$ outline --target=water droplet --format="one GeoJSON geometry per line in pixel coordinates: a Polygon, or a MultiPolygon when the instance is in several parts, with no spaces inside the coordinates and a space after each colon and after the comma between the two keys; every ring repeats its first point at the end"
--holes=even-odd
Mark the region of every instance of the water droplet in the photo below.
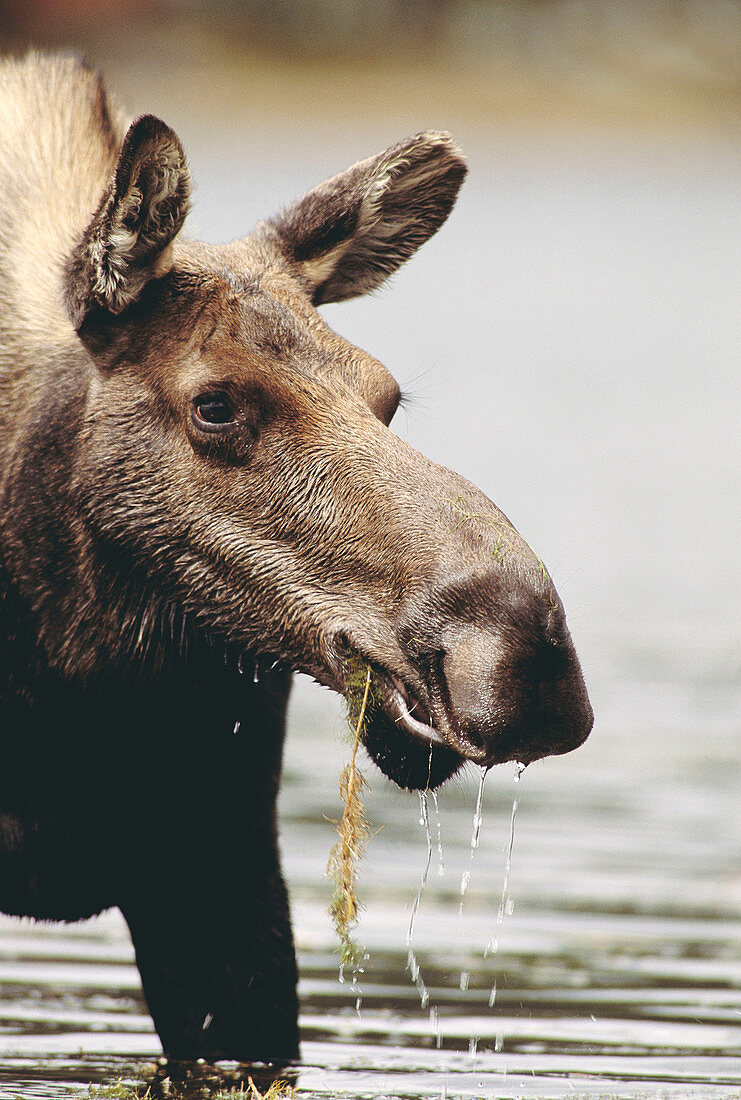
{"type": "Polygon", "coordinates": [[[241,721],[237,720],[234,725],[233,732],[235,735],[239,733],[241,726],[241,721]]]}
{"type": "Polygon", "coordinates": [[[489,997],[488,1001],[489,1007],[493,1007],[495,1003],[497,994],[497,985],[496,980],[492,986],[489,997]]]}
{"type": "Polygon", "coordinates": [[[505,868],[501,898],[497,919],[497,924],[502,924],[507,906],[507,893],[509,882],[511,868],[516,816],[518,807],[518,800],[514,798],[512,809],[508,842],[506,852],[505,868]]]}
{"type": "Polygon", "coordinates": [[[459,911],[459,915],[462,915],[463,907],[463,901],[470,881],[471,873],[469,869],[462,874],[459,894],[460,898],[459,911]]]}
{"type": "Polygon", "coordinates": [[[469,1055],[475,1056],[477,1052],[478,1041],[480,1041],[475,1037],[471,1037],[469,1040],[469,1055]]]}
{"type": "Polygon", "coordinates": [[[440,1025],[438,1008],[434,1005],[430,1010],[430,1023],[435,1040],[436,1046],[439,1050],[442,1043],[442,1034],[440,1025]]]}
{"type": "Polygon", "coordinates": [[[477,796],[476,806],[473,819],[473,828],[471,842],[471,846],[472,852],[479,847],[482,818],[482,805],[485,780],[488,773],[486,769],[482,768],[477,796]]]}
{"type": "Polygon", "coordinates": [[[212,1022],[213,1018],[213,1014],[209,1011],[205,1016],[202,1025],[202,1029],[203,1031],[207,1030],[210,1026],[212,1022]]]}
{"type": "Polygon", "coordinates": [[[504,1043],[504,1036],[501,1032],[496,1034],[495,1038],[495,1042],[494,1049],[497,1053],[502,1051],[504,1043]]]}
{"type": "Polygon", "coordinates": [[[242,675],[244,674],[243,659],[243,654],[239,653],[237,660],[237,669],[239,674],[242,675]]]}
{"type": "Polygon", "coordinates": [[[459,985],[460,991],[466,991],[469,987],[470,975],[469,971],[462,970],[460,973],[459,985]]]}
{"type": "MultiPolygon", "coordinates": [[[[473,828],[470,846],[471,856],[470,856],[472,862],[479,844],[482,819],[482,807],[484,786],[488,770],[482,767],[473,820],[473,828]]],[[[471,870],[464,872],[461,879],[460,894],[459,915],[462,915],[463,907],[463,900],[470,881],[471,870]]]]}
{"type": "Polygon", "coordinates": [[[253,681],[255,684],[259,683],[260,675],[259,663],[256,658],[254,666],[253,681]]]}
{"type": "Polygon", "coordinates": [[[524,772],[527,766],[527,764],[519,762],[515,762],[515,767],[514,782],[519,783],[524,772]]]}
{"type": "Polygon", "coordinates": [[[437,792],[433,791],[431,793],[435,812],[437,839],[438,871],[438,876],[443,877],[445,873],[444,859],[442,842],[441,825],[441,818],[437,792]]]}

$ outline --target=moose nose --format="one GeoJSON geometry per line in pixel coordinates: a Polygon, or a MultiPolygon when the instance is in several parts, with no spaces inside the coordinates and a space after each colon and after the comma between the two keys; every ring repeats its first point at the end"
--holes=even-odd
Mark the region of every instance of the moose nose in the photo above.
{"type": "Polygon", "coordinates": [[[527,763],[545,756],[565,753],[579,746],[587,737],[592,727],[593,715],[577,658],[570,638],[565,629],[549,636],[518,638],[503,633],[468,627],[459,630],[446,648],[441,667],[446,731],[454,747],[464,755],[488,766],[508,760],[516,760],[527,763]]]}
{"type": "Polygon", "coordinates": [[[501,709],[501,703],[496,699],[491,689],[492,671],[496,661],[496,642],[490,635],[471,629],[461,633],[450,650],[444,655],[442,668],[447,697],[447,707],[453,728],[461,727],[463,716],[468,730],[481,730],[491,727],[499,716],[496,712],[501,709]]]}

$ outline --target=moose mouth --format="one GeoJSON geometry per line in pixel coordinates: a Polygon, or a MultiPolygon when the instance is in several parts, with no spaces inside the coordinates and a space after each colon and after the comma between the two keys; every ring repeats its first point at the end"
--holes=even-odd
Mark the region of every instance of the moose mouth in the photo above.
{"type": "MultiPolygon", "coordinates": [[[[371,671],[371,688],[360,727],[360,738],[367,751],[381,771],[401,787],[409,789],[434,789],[459,770],[467,759],[483,764],[483,752],[462,742],[446,728],[443,732],[434,722],[428,704],[397,675],[370,662],[354,652],[347,663],[371,671]]],[[[346,686],[342,693],[349,696],[346,686]]]]}
{"type": "Polygon", "coordinates": [[[399,727],[428,744],[447,744],[446,740],[437,728],[433,725],[429,712],[422,702],[396,677],[390,674],[385,674],[387,693],[380,701],[387,716],[399,727]]]}

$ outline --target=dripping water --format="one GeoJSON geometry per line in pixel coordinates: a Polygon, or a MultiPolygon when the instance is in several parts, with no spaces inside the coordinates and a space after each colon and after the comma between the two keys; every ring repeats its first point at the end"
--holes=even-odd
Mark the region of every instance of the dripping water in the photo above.
{"type": "Polygon", "coordinates": [[[463,900],[467,890],[470,880],[471,874],[470,870],[466,870],[462,875],[459,894],[460,898],[459,911],[459,915],[462,915],[463,905],[463,900]]]}
{"type": "MultiPolygon", "coordinates": [[[[499,928],[503,923],[505,915],[511,915],[513,908],[513,902],[508,896],[509,882],[512,862],[516,817],[519,803],[519,799],[515,796],[512,806],[507,844],[502,890],[497,915],[496,923],[499,928]]],[[[484,953],[484,958],[491,954],[497,954],[499,947],[499,940],[497,932],[487,944],[484,953]]],[[[491,987],[488,1003],[490,1008],[494,1007],[497,995],[497,983],[496,978],[491,987]]],[[[517,762],[515,771],[514,782],[519,784],[526,765],[517,762]]],[[[503,1033],[496,1036],[495,1051],[501,1051],[503,1043],[503,1033]]]]}
{"type": "Polygon", "coordinates": [[[488,769],[482,768],[473,823],[473,829],[471,841],[471,850],[472,852],[479,847],[482,819],[482,805],[484,785],[488,769]]]}
{"type": "MultiPolygon", "coordinates": [[[[350,990],[355,996],[355,1012],[360,1018],[363,995],[362,989],[359,983],[359,979],[365,972],[365,964],[369,958],[368,953],[363,953],[361,962],[353,966],[351,972],[351,979],[350,990]]],[[[338,978],[339,983],[344,985],[346,980],[345,973],[345,963],[341,962],[339,967],[338,978]]]]}
{"type": "Polygon", "coordinates": [[[439,1017],[439,1011],[436,1005],[430,1009],[430,1023],[435,1039],[435,1044],[437,1049],[440,1049],[442,1045],[442,1029],[439,1017]]]}
{"type": "Polygon", "coordinates": [[[421,975],[420,967],[413,946],[415,922],[422,895],[426,885],[432,858],[432,840],[429,819],[429,812],[427,798],[427,791],[420,790],[419,794],[420,802],[420,815],[419,824],[425,828],[427,847],[426,863],[421,877],[420,884],[413,905],[407,935],[407,945],[408,949],[407,964],[419,994],[422,1008],[426,1008],[429,1002],[429,992],[421,975]]]}
{"type": "Polygon", "coordinates": [[[438,864],[438,876],[443,877],[445,873],[444,858],[442,842],[441,819],[439,803],[436,791],[431,791],[435,814],[437,846],[438,864]]]}
{"type": "MultiPolygon", "coordinates": [[[[470,860],[473,861],[476,850],[479,848],[480,842],[482,819],[483,793],[488,769],[482,767],[480,777],[476,803],[473,819],[470,847],[470,860]]],[[[462,916],[465,895],[471,878],[470,866],[462,875],[459,896],[459,916],[462,916]]],[[[461,970],[459,978],[459,987],[461,991],[466,991],[469,985],[470,971],[461,970]]]]}
{"type": "MultiPolygon", "coordinates": [[[[501,927],[505,915],[511,915],[514,907],[511,899],[508,898],[508,891],[512,862],[516,817],[519,804],[519,800],[516,796],[513,800],[507,845],[505,850],[506,854],[502,890],[497,915],[497,925],[501,927]]],[[[497,953],[498,948],[498,937],[494,936],[485,949],[484,956],[497,953]]],[[[526,765],[517,762],[515,771],[514,782],[519,783],[526,765]]],[[[491,992],[495,995],[496,991],[494,986],[491,992]]]]}
{"type": "MultiPolygon", "coordinates": [[[[475,810],[473,819],[472,834],[470,847],[471,853],[471,861],[473,861],[476,850],[479,846],[482,820],[482,809],[484,786],[488,770],[482,767],[475,810]]],[[[464,899],[470,882],[471,872],[470,868],[463,872],[459,892],[459,915],[462,915],[464,899]]]]}
{"type": "Polygon", "coordinates": [[[502,925],[505,914],[510,915],[512,910],[507,895],[511,870],[516,816],[519,804],[519,799],[515,798],[512,805],[508,842],[506,852],[505,870],[504,874],[502,892],[497,918],[497,924],[502,925]]]}

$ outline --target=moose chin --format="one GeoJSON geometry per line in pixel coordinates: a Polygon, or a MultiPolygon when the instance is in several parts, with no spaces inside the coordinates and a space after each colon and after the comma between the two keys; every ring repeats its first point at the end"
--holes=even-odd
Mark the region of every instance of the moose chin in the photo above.
{"type": "Polygon", "coordinates": [[[279,865],[275,811],[291,672],[297,669],[342,693],[351,661],[370,668],[374,687],[364,738],[369,755],[401,788],[437,787],[469,760],[484,767],[569,752],[588,737],[593,716],[561,605],[545,566],[499,510],[474,485],[423,457],[388,428],[399,401],[399,386],[380,363],[331,331],[316,308],[374,290],[446,222],[466,172],[463,156],[446,133],[420,133],[326,181],[243,238],[217,248],[183,236],[192,182],[180,140],[164,122],[148,114],[130,124],[111,107],[99,76],[76,59],[35,56],[5,63],[0,74],[0,616],[0,907],[12,914],[69,922],[118,905],[130,927],[144,992],[165,1052],[172,1057],[283,1061],[298,1055],[296,968],[286,893],[279,865]],[[242,672],[259,663],[260,681],[242,672]]]}

